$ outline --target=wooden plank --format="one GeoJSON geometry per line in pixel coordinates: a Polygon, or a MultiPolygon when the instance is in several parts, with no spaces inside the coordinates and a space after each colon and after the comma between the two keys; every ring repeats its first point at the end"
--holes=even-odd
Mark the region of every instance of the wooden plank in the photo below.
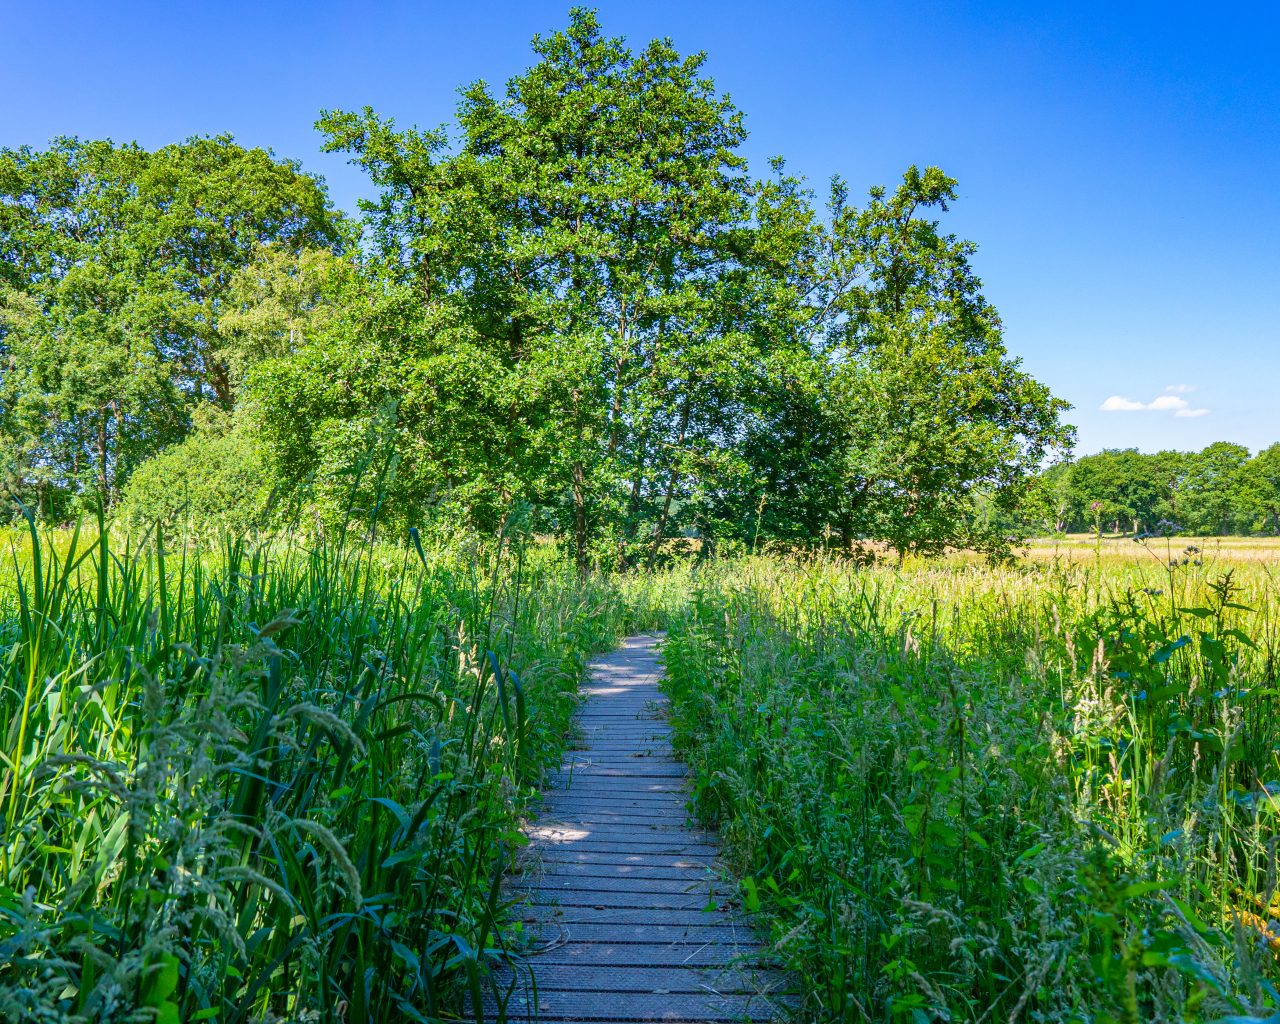
{"type": "Polygon", "coordinates": [[[637,784],[644,784],[648,781],[658,784],[686,787],[688,783],[687,775],[673,771],[669,760],[637,759],[595,759],[566,766],[549,777],[549,783],[556,788],[567,787],[577,783],[596,785],[616,785],[619,779],[636,780],[637,784]]]}
{"type": "Polygon", "coordinates": [[[658,891],[637,888],[632,891],[619,891],[615,889],[557,888],[530,888],[525,890],[530,898],[544,905],[566,908],[605,910],[646,910],[650,911],[673,910],[701,911],[710,905],[720,906],[720,902],[707,890],[690,892],[677,889],[658,891]]]}
{"type": "Polygon", "coordinates": [[[545,872],[522,881],[521,886],[523,891],[546,898],[553,894],[562,894],[561,900],[569,896],[582,897],[584,902],[595,904],[600,893],[636,898],[652,895],[681,895],[693,897],[698,906],[705,906],[716,889],[734,891],[736,886],[731,887],[704,873],[699,877],[640,878],[614,875],[604,876],[583,876],[545,872]]]}
{"type": "Polygon", "coordinates": [[[563,849],[568,848],[588,850],[603,845],[626,845],[660,846],[673,850],[695,846],[717,851],[712,837],[706,832],[677,828],[638,830],[600,823],[591,826],[562,822],[555,824],[529,826],[525,831],[533,846],[546,849],[563,849]]]}
{"type": "Polygon", "coordinates": [[[551,816],[589,812],[632,814],[646,816],[668,817],[675,815],[685,821],[688,817],[688,799],[683,793],[640,793],[628,794],[620,792],[596,793],[571,789],[546,793],[543,805],[546,813],[551,816]]]}
{"type": "Polygon", "coordinates": [[[543,795],[544,806],[558,803],[589,802],[636,803],[656,806],[667,805],[682,808],[688,803],[689,795],[683,788],[649,789],[644,781],[636,780],[599,782],[580,779],[567,787],[547,790],[543,795]]]}
{"type": "Polygon", "coordinates": [[[641,775],[596,777],[586,774],[580,774],[572,778],[565,776],[558,780],[559,784],[548,788],[543,795],[546,800],[560,800],[573,797],[635,800],[640,799],[670,801],[683,804],[691,796],[682,779],[669,777],[647,778],[641,775]]]}
{"type": "MultiPolygon", "coordinates": [[[[707,865],[688,867],[671,867],[660,865],[619,865],[554,862],[543,864],[531,863],[523,874],[517,877],[522,885],[527,881],[531,887],[536,879],[557,887],[578,882],[585,886],[594,882],[603,883],[611,881],[621,884],[627,880],[639,882],[673,882],[717,887],[721,891],[732,891],[737,884],[725,878],[720,869],[707,865]]],[[[533,890],[521,888],[522,893],[533,890]]]]}
{"type": "Polygon", "coordinates": [[[654,843],[630,843],[622,841],[598,839],[594,842],[581,841],[574,843],[533,843],[522,853],[522,857],[537,857],[549,862],[573,859],[623,860],[632,857],[705,859],[713,861],[718,858],[718,850],[712,845],[694,842],[654,843]]]}
{"type": "MultiPolygon", "coordinates": [[[[546,991],[539,989],[535,1019],[541,1022],[568,1020],[578,1022],[597,1018],[610,1021],[655,1022],[690,1021],[699,1024],[740,1024],[744,1021],[771,1021],[779,1018],[777,1004],[764,995],[695,993],[606,993],[546,991]]],[[[517,992],[508,1004],[508,1013],[516,1019],[526,1019],[516,1015],[533,1011],[533,995],[517,992]]]]}
{"type": "Polygon", "coordinates": [[[547,950],[530,954],[528,964],[538,978],[543,968],[549,964],[606,967],[646,967],[659,966],[702,967],[730,964],[742,958],[758,958],[758,949],[751,946],[739,947],[732,942],[718,941],[687,942],[628,942],[587,940],[575,934],[571,940],[550,946],[547,950]]]}
{"type": "Polygon", "coordinates": [[[731,926],[741,928],[744,938],[752,933],[743,918],[726,910],[681,909],[669,908],[628,908],[597,906],[566,906],[558,904],[523,903],[516,912],[517,919],[526,922],[554,922],[564,925],[666,926],[679,928],[731,926]]]}
{"type": "MultiPolygon", "coordinates": [[[[654,808],[620,806],[610,807],[585,805],[578,807],[558,805],[555,809],[556,820],[562,828],[592,833],[607,830],[619,831],[625,829],[642,834],[656,830],[664,833],[683,832],[690,819],[688,811],[684,807],[654,808]]],[[[708,841],[709,837],[704,834],[701,840],[708,841]]]]}
{"type": "Polygon", "coordinates": [[[528,933],[542,946],[572,944],[576,947],[615,944],[661,945],[672,950],[672,957],[678,959],[686,955],[689,949],[709,948],[737,955],[759,950],[751,931],[740,925],[701,924],[697,925],[606,923],[568,923],[550,920],[527,922],[528,933]]]}
{"type": "Polygon", "coordinates": [[[510,1020],[532,1020],[535,981],[540,1022],[685,1022],[772,1021],[778,1004],[763,993],[785,988],[785,976],[772,968],[737,901],[738,884],[724,874],[713,835],[690,822],[687,771],[673,756],[661,691],[655,686],[661,672],[652,640],[633,638],[595,664],[576,723],[581,739],[549,780],[538,820],[525,829],[532,842],[521,854],[521,873],[510,881],[509,892],[520,900],[514,910],[530,941],[527,956],[506,975],[516,988],[507,1009],[510,1020]]]}
{"type": "Polygon", "coordinates": [[[550,962],[534,956],[527,964],[535,973],[538,991],[545,1001],[549,993],[629,993],[731,995],[743,995],[769,992],[776,981],[771,972],[758,972],[728,963],[718,963],[705,966],[639,964],[621,969],[613,964],[587,964],[576,962],[550,962]]]}
{"type": "Polygon", "coordinates": [[[655,777],[636,774],[597,775],[585,770],[575,777],[568,775],[551,777],[549,794],[571,791],[578,795],[595,796],[615,796],[620,794],[631,797],[653,794],[672,794],[684,797],[688,795],[688,786],[680,777],[671,775],[655,777]]]}
{"type": "Polygon", "coordinates": [[[601,850],[568,850],[531,848],[526,856],[548,866],[560,864],[609,866],[614,865],[630,865],[648,867],[713,867],[719,862],[714,851],[709,848],[705,853],[634,852],[601,850]]]}

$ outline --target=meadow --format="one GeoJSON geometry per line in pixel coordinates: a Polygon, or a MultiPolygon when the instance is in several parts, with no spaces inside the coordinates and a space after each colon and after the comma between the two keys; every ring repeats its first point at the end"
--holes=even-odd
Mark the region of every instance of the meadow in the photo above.
{"type": "Polygon", "coordinates": [[[8,533],[13,570],[0,583],[0,794],[6,826],[0,860],[0,1013],[10,1021],[297,1021],[470,1019],[466,1007],[503,1001],[492,967],[522,947],[501,887],[544,774],[571,741],[577,683],[588,660],[628,632],[664,626],[672,724],[693,776],[692,810],[720,829],[744,907],[756,914],[778,960],[805,978],[803,1021],[1270,1019],[1278,1010],[1275,811],[1280,810],[1280,729],[1274,716],[1280,613],[1275,561],[1193,551],[1171,540],[992,567],[963,557],[865,567],[820,553],[695,560],[626,575],[577,577],[570,550],[510,533],[493,542],[428,546],[349,539],[175,539],[91,529],[8,533]]]}
{"type": "Polygon", "coordinates": [[[1163,540],[1079,559],[1031,559],[996,569],[962,559],[896,568],[854,568],[829,558],[748,560],[704,575],[687,609],[673,617],[666,651],[675,730],[695,777],[696,810],[721,829],[742,878],[742,899],[768,922],[776,952],[806,980],[806,1020],[1274,1020],[1277,1009],[1276,811],[1280,810],[1280,729],[1275,712],[1280,603],[1276,562],[1228,559],[1163,540]]]}

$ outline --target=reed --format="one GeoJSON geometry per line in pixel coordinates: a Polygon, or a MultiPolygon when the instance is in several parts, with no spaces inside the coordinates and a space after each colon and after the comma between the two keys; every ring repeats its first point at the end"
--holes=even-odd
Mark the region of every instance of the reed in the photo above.
{"type": "Polygon", "coordinates": [[[497,543],[431,550],[341,539],[308,543],[287,540],[120,538],[100,523],[96,529],[48,535],[32,526],[11,540],[11,572],[0,586],[0,762],[0,1017],[6,1020],[334,1021],[450,1019],[505,994],[489,967],[505,955],[504,904],[498,881],[521,842],[517,822],[545,767],[559,761],[585,660],[615,642],[626,610],[605,583],[576,580],[558,553],[506,536],[497,543]]]}

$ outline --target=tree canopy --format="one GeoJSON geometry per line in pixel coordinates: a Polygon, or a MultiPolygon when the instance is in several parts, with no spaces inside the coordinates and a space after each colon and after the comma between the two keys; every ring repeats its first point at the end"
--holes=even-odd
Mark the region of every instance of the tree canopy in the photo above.
{"type": "Polygon", "coordinates": [[[777,159],[758,177],[744,159],[745,117],[705,74],[705,59],[658,39],[637,50],[605,34],[593,13],[575,9],[566,28],[533,40],[534,64],[498,89],[479,81],[463,88],[452,125],[407,129],[371,109],[323,112],[318,124],[327,150],[345,154],[367,174],[376,196],[362,204],[361,244],[330,207],[321,183],[289,163],[225,139],[197,139],[157,151],[72,140],[0,154],[0,340],[8,360],[0,390],[6,471],[15,488],[101,492],[110,502],[145,459],[188,439],[165,466],[197,487],[208,467],[180,468],[209,447],[237,474],[258,474],[252,493],[285,496],[252,513],[265,524],[276,506],[307,510],[320,524],[373,507],[402,524],[494,530],[516,508],[569,541],[579,565],[650,561],[679,535],[714,542],[888,543],[902,553],[962,545],[998,553],[1009,540],[980,505],[1015,513],[1029,498],[1038,468],[1071,446],[1062,404],[1005,350],[1000,321],[971,265],[975,245],[946,232],[940,220],[957,197],[956,182],[939,169],[909,167],[895,188],[875,186],[860,205],[836,178],[824,204],[777,159]],[[208,404],[226,417],[194,415],[208,404]]]}
{"type": "Polygon", "coordinates": [[[1219,441],[1198,452],[1164,451],[1148,455],[1133,449],[1108,450],[1056,466],[1044,474],[1045,496],[1050,509],[1043,525],[1055,531],[1086,531],[1099,527],[1116,532],[1141,533],[1173,528],[1197,535],[1280,534],[1280,443],[1251,456],[1243,446],[1219,441]]]}
{"type": "Polygon", "coordinates": [[[219,324],[234,272],[254,261],[269,245],[296,251],[315,245],[339,245],[344,233],[319,183],[291,163],[221,137],[194,139],[150,152],[136,146],[58,138],[48,150],[0,150],[0,346],[6,363],[0,383],[0,426],[13,473],[42,489],[92,490],[112,502],[133,469],[149,456],[185,437],[194,408],[207,401],[230,409],[234,400],[229,357],[219,324]]]}

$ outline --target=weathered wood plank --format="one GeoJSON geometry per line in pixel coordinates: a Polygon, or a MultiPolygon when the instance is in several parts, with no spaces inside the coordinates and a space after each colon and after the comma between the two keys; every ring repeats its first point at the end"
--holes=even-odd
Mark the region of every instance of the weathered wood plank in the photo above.
{"type": "Polygon", "coordinates": [[[632,904],[642,896],[646,899],[651,895],[681,895],[692,898],[698,906],[705,906],[718,890],[729,888],[717,878],[704,872],[698,877],[640,878],[616,875],[604,876],[582,876],[549,872],[542,872],[522,880],[522,890],[548,901],[552,894],[564,894],[558,897],[561,903],[570,895],[587,903],[598,903],[597,895],[604,894],[632,897],[632,904]]]}
{"type": "Polygon", "coordinates": [[[539,820],[525,830],[532,842],[521,854],[521,872],[510,881],[511,894],[523,899],[514,909],[531,941],[527,957],[504,976],[515,988],[506,1008],[510,1020],[537,1020],[547,1022],[678,1022],[686,1024],[772,1020],[787,1000],[785,975],[773,969],[737,900],[737,885],[719,864],[714,835],[690,822],[687,772],[673,755],[659,687],[660,669],[652,639],[632,638],[595,665],[577,721],[580,739],[548,782],[539,820]]]}
{"type": "Polygon", "coordinates": [[[585,849],[595,845],[620,842],[629,844],[658,845],[673,849],[692,843],[703,846],[715,847],[711,837],[708,833],[688,829],[651,827],[640,830],[611,824],[599,823],[589,826],[579,823],[560,822],[553,825],[549,823],[530,830],[530,837],[546,848],[572,846],[585,849]]]}
{"type": "Polygon", "coordinates": [[[716,855],[714,849],[708,848],[703,852],[670,853],[663,851],[654,852],[646,850],[639,852],[620,850],[570,850],[566,851],[541,848],[529,848],[524,856],[549,867],[560,864],[613,866],[626,865],[645,867],[707,868],[716,866],[716,855]]]}
{"type": "Polygon", "coordinates": [[[619,881],[634,880],[650,881],[663,880],[683,881],[688,883],[712,881],[719,882],[723,873],[711,864],[672,866],[651,863],[631,864],[572,863],[533,860],[526,870],[532,875],[537,874],[546,879],[614,879],[619,881]]]}
{"type": "Polygon", "coordinates": [[[751,957],[758,958],[758,949],[750,946],[739,947],[730,941],[706,939],[700,942],[617,942],[605,938],[601,941],[581,941],[583,937],[575,930],[572,939],[531,956],[528,962],[533,971],[540,971],[548,965],[572,964],[582,966],[613,967],[649,967],[656,966],[703,967],[729,964],[740,959],[751,957]]]}
{"type": "Polygon", "coordinates": [[[621,993],[728,995],[762,994],[773,990],[776,980],[772,972],[754,971],[730,964],[720,963],[707,966],[683,965],[630,965],[623,969],[611,964],[586,964],[574,962],[545,962],[535,956],[528,962],[535,975],[539,992],[544,994],[553,992],[574,993],[621,993]]]}
{"type": "Polygon", "coordinates": [[[532,1011],[533,995],[516,992],[508,1006],[509,1017],[545,1022],[566,1020],[578,1022],[590,1019],[642,1022],[695,1022],[699,1024],[740,1024],[744,1021],[771,1021],[778,1017],[777,1004],[767,996],[754,994],[634,993],[611,992],[602,993],[546,991],[539,989],[537,1017],[521,1018],[519,1013],[532,1011]]]}
{"type": "Polygon", "coordinates": [[[614,944],[661,945],[672,950],[672,961],[682,959],[690,949],[712,948],[734,956],[759,950],[752,932],[740,925],[701,924],[697,925],[606,923],[568,923],[553,920],[528,922],[528,931],[539,943],[588,950],[596,946],[614,944]]]}
{"type": "Polygon", "coordinates": [[[567,906],[560,904],[524,903],[516,914],[524,922],[556,922],[567,925],[590,924],[604,924],[691,927],[723,927],[732,922],[735,927],[740,927],[745,938],[751,933],[745,922],[727,910],[680,909],[668,908],[626,908],[599,906],[567,906]]]}
{"type": "Polygon", "coordinates": [[[677,776],[661,776],[656,778],[649,776],[620,774],[599,776],[587,771],[574,775],[552,776],[550,794],[572,787],[579,796],[596,797],[612,797],[622,795],[633,797],[661,794],[687,796],[687,784],[677,776]]]}
{"type": "Polygon", "coordinates": [[[581,908],[635,910],[685,910],[698,911],[713,904],[714,897],[709,892],[657,891],[644,890],[628,892],[621,892],[614,890],[600,890],[542,888],[528,890],[530,898],[546,905],[581,908]]]}

